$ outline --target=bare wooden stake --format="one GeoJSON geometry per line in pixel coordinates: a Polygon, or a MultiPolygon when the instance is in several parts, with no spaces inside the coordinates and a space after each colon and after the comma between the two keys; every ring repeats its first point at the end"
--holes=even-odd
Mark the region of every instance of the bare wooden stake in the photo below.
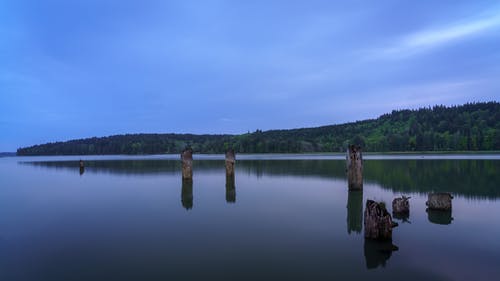
{"type": "Polygon", "coordinates": [[[226,177],[230,176],[234,176],[234,172],[235,158],[235,153],[233,149],[230,149],[226,152],[225,157],[226,175],[226,177]]]}
{"type": "Polygon", "coordinates": [[[181,155],[182,165],[182,179],[191,181],[192,179],[193,173],[192,166],[193,160],[192,155],[193,151],[191,148],[187,148],[182,151],[181,155]]]}
{"type": "Polygon", "coordinates": [[[362,150],[360,146],[350,145],[348,149],[346,158],[347,162],[347,166],[348,188],[351,190],[359,190],[363,188],[363,167],[362,150]]]}

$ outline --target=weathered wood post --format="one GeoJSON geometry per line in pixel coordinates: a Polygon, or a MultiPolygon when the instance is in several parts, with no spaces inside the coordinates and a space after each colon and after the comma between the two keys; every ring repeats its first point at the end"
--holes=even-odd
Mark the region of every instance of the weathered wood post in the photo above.
{"type": "Polygon", "coordinates": [[[79,163],[79,174],[82,175],[84,173],[85,169],[83,160],[80,160],[79,163]]]}
{"type": "Polygon", "coordinates": [[[391,216],[386,209],[385,204],[376,202],[372,200],[367,200],[366,204],[366,208],[364,214],[364,230],[365,238],[376,239],[383,240],[392,239],[392,228],[398,225],[394,223],[391,216]]]}
{"type": "Polygon", "coordinates": [[[226,178],[226,201],[229,203],[233,203],[236,201],[235,180],[234,165],[235,167],[235,154],[234,149],[228,149],[226,152],[225,156],[226,178]]]}
{"type": "Polygon", "coordinates": [[[363,188],[363,167],[362,150],[360,146],[353,145],[349,145],[346,158],[347,162],[347,166],[348,188],[351,190],[358,190],[363,188]]]}
{"type": "Polygon", "coordinates": [[[363,200],[363,190],[348,190],[347,211],[347,231],[349,234],[353,231],[357,233],[361,233],[363,221],[363,208],[362,204],[363,200]]]}
{"type": "Polygon", "coordinates": [[[234,172],[235,158],[235,154],[234,149],[228,149],[225,155],[226,177],[227,176],[234,176],[234,172]]]}
{"type": "Polygon", "coordinates": [[[182,181],[181,198],[181,202],[183,207],[187,210],[191,209],[193,206],[193,184],[192,180],[184,180],[182,181]]]}
{"type": "Polygon", "coordinates": [[[453,196],[449,193],[431,193],[429,194],[428,195],[428,200],[426,203],[429,209],[434,210],[451,210],[452,208],[452,202],[453,196]]]}
{"type": "Polygon", "coordinates": [[[189,147],[184,149],[181,153],[182,167],[182,177],[183,181],[192,181],[192,177],[193,173],[192,168],[192,164],[193,160],[192,156],[193,150],[189,147]]]}

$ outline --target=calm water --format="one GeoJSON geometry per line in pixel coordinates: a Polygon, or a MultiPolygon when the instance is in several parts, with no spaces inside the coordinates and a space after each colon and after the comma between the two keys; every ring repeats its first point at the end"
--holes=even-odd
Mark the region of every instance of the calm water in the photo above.
{"type": "Polygon", "coordinates": [[[235,184],[226,183],[223,156],[195,156],[193,185],[182,184],[179,159],[175,156],[128,157],[124,156],[86,157],[86,169],[80,174],[77,157],[20,157],[0,158],[0,280],[288,280],[331,280],[335,279],[398,280],[500,280],[500,160],[498,156],[451,155],[444,159],[439,156],[366,156],[363,193],[347,192],[344,156],[305,155],[237,156],[235,184]],[[383,200],[390,207],[393,198],[402,195],[410,196],[410,218],[394,219],[401,225],[393,230],[393,242],[400,250],[390,253],[380,251],[380,245],[363,239],[363,203],[368,199],[383,200]],[[454,194],[452,213],[427,213],[425,209],[426,194],[433,191],[448,191],[454,194]]]}

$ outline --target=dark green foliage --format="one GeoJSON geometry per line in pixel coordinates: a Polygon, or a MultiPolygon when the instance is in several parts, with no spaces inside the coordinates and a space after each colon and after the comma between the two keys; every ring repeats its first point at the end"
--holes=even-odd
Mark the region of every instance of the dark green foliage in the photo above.
{"type": "Polygon", "coordinates": [[[180,153],[185,146],[190,145],[196,153],[224,153],[228,147],[233,147],[237,153],[291,153],[345,151],[349,143],[361,145],[364,151],[457,151],[500,150],[500,103],[496,102],[470,103],[460,106],[447,107],[437,106],[415,110],[401,110],[383,115],[376,119],[360,121],[338,125],[286,130],[257,131],[240,135],[204,135],[182,134],[136,134],[84,139],[44,144],[18,149],[17,155],[75,155],[98,154],[149,154],[180,153]]]}

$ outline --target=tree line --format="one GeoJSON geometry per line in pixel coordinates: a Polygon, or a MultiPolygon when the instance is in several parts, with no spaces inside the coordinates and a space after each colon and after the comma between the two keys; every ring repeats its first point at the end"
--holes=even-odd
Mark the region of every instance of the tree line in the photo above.
{"type": "Polygon", "coordinates": [[[197,153],[224,153],[229,147],[240,153],[292,153],[315,152],[344,152],[349,144],[357,144],[363,147],[364,151],[382,152],[399,151],[457,151],[500,150],[500,102],[484,102],[482,103],[468,103],[463,105],[447,107],[442,105],[414,110],[395,110],[378,118],[336,125],[286,130],[271,130],[267,131],[257,130],[255,132],[237,135],[153,134],[132,134],[97,137],[36,145],[17,149],[17,155],[83,155],[106,154],[152,154],[179,153],[188,145],[197,153]]]}

